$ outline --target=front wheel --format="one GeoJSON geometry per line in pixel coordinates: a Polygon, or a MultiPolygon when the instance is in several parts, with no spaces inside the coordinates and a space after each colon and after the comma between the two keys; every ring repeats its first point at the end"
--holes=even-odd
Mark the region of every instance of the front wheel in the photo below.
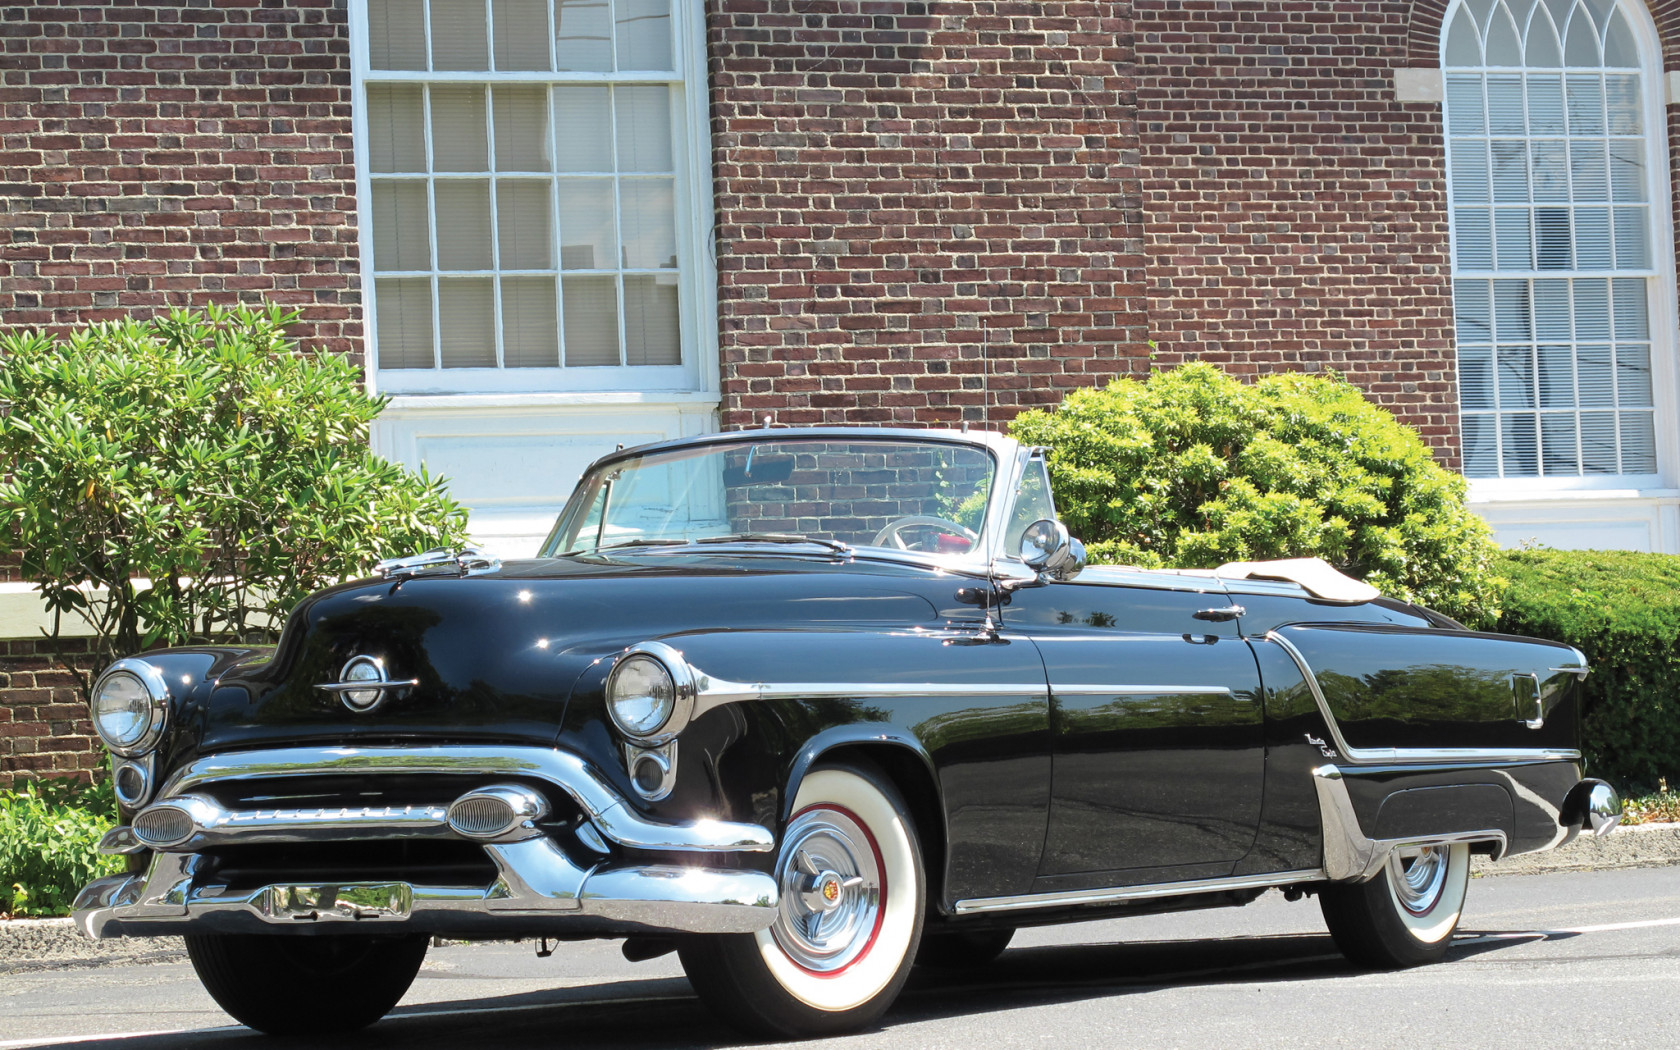
{"type": "Polygon", "coordinates": [[[1327,885],[1319,894],[1323,915],[1337,947],[1354,963],[1374,969],[1396,969],[1440,961],[1461,918],[1470,872],[1470,854],[1467,842],[1395,849],[1381,873],[1364,883],[1327,885]]]}
{"type": "Polygon", "coordinates": [[[759,1035],[790,1037],[848,1032],[874,1021],[892,1004],[908,976],[921,933],[925,894],[925,878],[914,824],[898,791],[880,771],[863,765],[833,765],[814,770],[801,782],[775,867],[781,904],[775,925],[754,935],[708,935],[690,939],[679,950],[684,969],[701,1000],[728,1022],[759,1035]]]}
{"type": "Polygon", "coordinates": [[[204,987],[221,1007],[242,1024],[267,1034],[317,1036],[348,1032],[365,1027],[383,1017],[405,994],[421,966],[430,940],[425,935],[383,938],[364,936],[190,935],[184,938],[189,958],[204,987]]]}

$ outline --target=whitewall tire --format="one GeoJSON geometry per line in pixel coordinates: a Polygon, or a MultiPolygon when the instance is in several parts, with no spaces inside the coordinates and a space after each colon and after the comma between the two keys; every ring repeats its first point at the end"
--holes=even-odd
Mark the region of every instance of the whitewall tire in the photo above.
{"type": "Polygon", "coordinates": [[[1393,969],[1435,962],[1442,958],[1462,915],[1470,871],[1470,844],[1452,843],[1433,846],[1396,848],[1382,871],[1363,884],[1333,884],[1320,892],[1320,903],[1327,925],[1339,949],[1354,963],[1373,968],[1393,969]]]}
{"type": "Polygon", "coordinates": [[[693,938],[679,950],[686,972],[701,998],[727,1021],[759,1034],[786,1036],[825,1034],[855,1029],[876,1019],[892,1004],[907,978],[920,938],[926,890],[917,832],[897,789],[881,771],[861,763],[824,766],[809,773],[800,784],[774,868],[780,894],[779,916],[772,928],[752,935],[722,935],[693,938]]]}

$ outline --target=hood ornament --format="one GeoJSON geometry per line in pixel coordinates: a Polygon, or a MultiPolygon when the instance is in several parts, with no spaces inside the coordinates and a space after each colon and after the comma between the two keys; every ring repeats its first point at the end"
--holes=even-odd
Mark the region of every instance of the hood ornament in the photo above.
{"type": "Polygon", "coordinates": [[[385,559],[378,562],[374,568],[375,573],[385,579],[402,580],[417,577],[459,577],[479,575],[497,571],[501,566],[501,560],[476,546],[469,545],[459,548],[435,548],[417,555],[385,559]]]}

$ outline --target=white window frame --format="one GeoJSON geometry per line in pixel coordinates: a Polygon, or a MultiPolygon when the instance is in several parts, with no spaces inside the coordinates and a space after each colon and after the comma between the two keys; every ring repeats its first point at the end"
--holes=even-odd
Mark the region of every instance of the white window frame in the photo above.
{"type": "MultiPolygon", "coordinates": [[[[1680,468],[1680,342],[1676,302],[1676,257],[1663,63],[1655,23],[1643,0],[1619,0],[1618,5],[1632,30],[1641,61],[1645,157],[1651,197],[1647,233],[1655,277],[1647,277],[1654,411],[1658,473],[1652,474],[1468,478],[1470,501],[1545,499],[1568,493],[1656,496],[1680,494],[1672,491],[1680,468]]],[[[1443,163],[1451,244],[1451,280],[1460,277],[1457,259],[1458,244],[1451,167],[1447,160],[1447,99],[1442,100],[1443,163]]],[[[1467,279],[1547,279],[1630,275],[1569,270],[1472,272],[1467,279]]],[[[1463,67],[1449,67],[1445,60],[1446,37],[1465,0],[1452,0],[1442,19],[1438,44],[1443,82],[1450,72],[1463,67]]],[[[1502,71],[1519,71],[1530,67],[1500,67],[1502,71]]]]}
{"type": "MultiPolygon", "coordinates": [[[[696,395],[715,402],[721,389],[717,329],[717,275],[713,253],[714,203],[704,13],[702,4],[672,0],[676,45],[673,53],[681,99],[681,126],[673,132],[681,364],[670,366],[579,366],[548,368],[474,368],[378,369],[377,308],[373,253],[371,165],[366,89],[369,82],[449,84],[634,84],[637,78],[614,73],[564,72],[424,72],[372,70],[369,57],[368,0],[349,0],[352,89],[352,130],[356,171],[357,219],[366,382],[370,393],[431,399],[441,396],[459,404],[507,405],[512,394],[521,403],[565,404],[576,397],[586,404],[691,401],[696,395]]],[[[672,83],[669,76],[642,82],[672,83]]]]}

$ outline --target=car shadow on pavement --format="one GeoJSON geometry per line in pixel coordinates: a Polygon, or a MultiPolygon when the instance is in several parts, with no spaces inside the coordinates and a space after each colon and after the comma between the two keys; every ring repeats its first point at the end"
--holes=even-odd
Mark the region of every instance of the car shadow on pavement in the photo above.
{"type": "MultiPolygon", "coordinates": [[[[756,1042],[720,1024],[697,1002],[684,978],[659,978],[400,1007],[377,1025],[354,1035],[336,1038],[263,1038],[239,1026],[37,1046],[81,1050],[198,1050],[239,1047],[266,1050],[457,1050],[463,1046],[515,1050],[540,1047],[693,1048],[752,1045],[756,1042]]],[[[877,1032],[930,1021],[1184,986],[1337,979],[1361,975],[1340,954],[1327,934],[1297,934],[1196,940],[1110,943],[1012,948],[988,966],[962,971],[916,970],[899,1000],[877,1028],[877,1032]]],[[[1449,962],[1548,938],[1548,934],[1463,932],[1447,954],[1449,962]]]]}

